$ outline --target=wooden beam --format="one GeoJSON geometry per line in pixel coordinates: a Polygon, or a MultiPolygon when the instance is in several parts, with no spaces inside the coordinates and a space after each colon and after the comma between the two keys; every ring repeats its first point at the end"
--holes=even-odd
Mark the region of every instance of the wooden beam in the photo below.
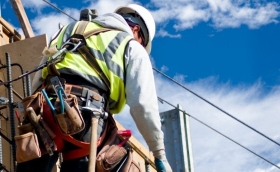
{"type": "Polygon", "coordinates": [[[13,42],[20,41],[21,39],[21,35],[6,21],[1,17],[0,18],[0,46],[10,43],[10,41],[9,41],[11,37],[13,38],[13,42]]]}
{"type": "Polygon", "coordinates": [[[11,3],[16,14],[23,30],[24,34],[26,38],[34,37],[34,34],[28,19],[22,4],[20,0],[10,0],[10,4],[11,3]]]}

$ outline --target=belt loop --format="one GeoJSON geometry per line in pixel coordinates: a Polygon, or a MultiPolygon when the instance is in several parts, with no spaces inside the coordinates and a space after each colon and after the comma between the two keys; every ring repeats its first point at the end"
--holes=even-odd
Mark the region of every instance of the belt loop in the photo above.
{"type": "Polygon", "coordinates": [[[82,96],[83,97],[87,97],[87,96],[89,89],[88,89],[84,87],[82,87],[82,94],[81,92],[82,96]]]}

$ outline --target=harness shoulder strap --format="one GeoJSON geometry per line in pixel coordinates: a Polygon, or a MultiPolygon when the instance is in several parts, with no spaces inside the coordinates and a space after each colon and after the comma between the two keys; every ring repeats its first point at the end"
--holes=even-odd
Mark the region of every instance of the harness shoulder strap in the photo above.
{"type": "MultiPolygon", "coordinates": [[[[82,56],[90,65],[96,72],[100,77],[107,87],[108,89],[109,92],[110,90],[110,82],[100,67],[97,61],[95,56],[90,52],[88,47],[85,44],[77,49],[78,51],[82,56]]],[[[100,33],[109,31],[114,29],[104,28],[100,28],[92,30],[89,31],[85,33],[85,29],[89,22],[90,21],[80,21],[78,26],[75,32],[75,35],[82,35],[84,39],[85,40],[91,36],[96,35],[100,33]]]]}

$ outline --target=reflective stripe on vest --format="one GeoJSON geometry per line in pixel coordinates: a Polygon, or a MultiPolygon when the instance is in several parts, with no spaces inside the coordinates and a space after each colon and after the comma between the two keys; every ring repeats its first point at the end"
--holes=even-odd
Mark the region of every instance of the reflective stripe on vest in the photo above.
{"type": "MultiPolygon", "coordinates": [[[[96,58],[99,65],[104,73],[110,81],[110,87],[109,108],[111,113],[115,114],[120,112],[123,108],[126,102],[125,95],[125,90],[124,79],[125,75],[124,70],[124,53],[127,43],[133,38],[127,33],[119,31],[110,31],[94,35],[87,39],[86,42],[91,52],[96,58]]],[[[66,53],[64,59],[60,62],[55,65],[57,70],[61,73],[66,74],[75,75],[79,76],[102,89],[107,90],[105,85],[98,75],[83,58],[79,53],[66,53]]],[[[75,22],[68,25],[61,30],[59,35],[53,40],[52,39],[51,45],[57,44],[57,49],[74,33],[77,27],[79,22],[75,22]]],[[[86,26],[85,32],[93,29],[100,28],[100,25],[91,22],[86,26]]],[[[46,67],[42,71],[42,78],[45,79],[48,74],[46,67]]]]}

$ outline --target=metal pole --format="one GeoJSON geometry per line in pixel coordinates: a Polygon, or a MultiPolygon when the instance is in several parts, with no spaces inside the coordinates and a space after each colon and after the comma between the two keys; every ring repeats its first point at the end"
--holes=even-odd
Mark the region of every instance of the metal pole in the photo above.
{"type": "MultiPolygon", "coordinates": [[[[11,139],[14,140],[15,135],[15,128],[14,113],[13,96],[12,84],[10,82],[7,84],[9,99],[9,106],[10,116],[11,134],[11,139]]],[[[10,81],[12,80],[11,71],[11,66],[10,55],[7,53],[5,53],[6,57],[7,67],[7,77],[8,81],[10,81]]],[[[14,171],[16,168],[16,146],[14,141],[12,143],[12,158],[14,166],[14,171]]]]}
{"type": "Polygon", "coordinates": [[[26,87],[27,92],[27,96],[31,96],[31,86],[30,82],[31,84],[30,75],[27,75],[26,78],[26,85],[27,89],[26,87]]]}

